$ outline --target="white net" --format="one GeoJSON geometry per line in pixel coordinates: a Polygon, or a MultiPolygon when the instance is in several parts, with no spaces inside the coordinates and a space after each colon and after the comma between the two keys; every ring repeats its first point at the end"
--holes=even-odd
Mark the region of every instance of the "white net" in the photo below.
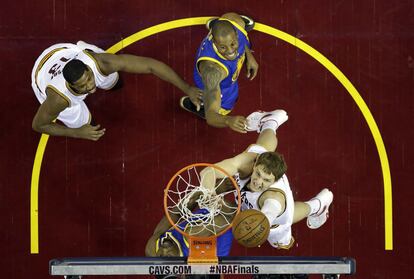
{"type": "Polygon", "coordinates": [[[174,216],[175,226],[191,235],[198,236],[207,236],[216,235],[230,225],[238,209],[237,205],[235,201],[238,195],[237,189],[223,172],[217,177],[216,173],[218,170],[214,168],[207,168],[201,176],[197,167],[191,167],[177,176],[175,180],[166,193],[168,202],[167,207],[170,216],[174,216]],[[210,183],[214,184],[209,187],[206,186],[210,183]]]}

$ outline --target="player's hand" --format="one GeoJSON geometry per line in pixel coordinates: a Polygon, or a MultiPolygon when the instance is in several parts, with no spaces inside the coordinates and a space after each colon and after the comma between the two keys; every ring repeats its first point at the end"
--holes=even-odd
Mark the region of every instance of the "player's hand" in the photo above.
{"type": "Polygon", "coordinates": [[[74,137],[77,138],[86,139],[96,141],[100,139],[105,133],[106,129],[100,129],[100,125],[98,125],[94,126],[89,124],[86,124],[82,126],[82,127],[74,129],[74,137]]]}
{"type": "Polygon", "coordinates": [[[188,95],[192,103],[196,106],[197,110],[198,111],[199,111],[202,103],[203,93],[203,91],[197,87],[189,86],[185,93],[188,95]]]}
{"type": "Polygon", "coordinates": [[[242,133],[247,133],[246,129],[247,125],[247,121],[245,117],[241,116],[229,116],[226,121],[227,126],[231,129],[237,132],[242,133]]]}
{"type": "Polygon", "coordinates": [[[246,57],[246,61],[247,77],[248,79],[252,80],[256,77],[258,70],[259,66],[253,55],[248,55],[250,56],[246,57]]]}

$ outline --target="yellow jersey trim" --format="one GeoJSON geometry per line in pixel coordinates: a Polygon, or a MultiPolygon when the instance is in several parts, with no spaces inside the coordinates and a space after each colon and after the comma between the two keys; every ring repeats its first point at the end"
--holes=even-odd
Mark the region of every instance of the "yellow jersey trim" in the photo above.
{"type": "Polygon", "coordinates": [[[220,115],[228,115],[231,111],[232,110],[223,109],[225,108],[220,108],[218,112],[220,115]]]}
{"type": "MultiPolygon", "coordinates": [[[[64,99],[68,102],[69,107],[71,106],[71,102],[69,98],[61,92],[58,89],[51,85],[48,85],[46,88],[47,91],[47,88],[49,88],[64,99]]],[[[48,94],[46,92],[44,93],[48,94]]]]}
{"type": "Polygon", "coordinates": [[[199,68],[198,66],[199,62],[204,61],[208,61],[213,62],[217,64],[222,67],[225,71],[226,72],[226,76],[225,79],[229,74],[229,72],[226,66],[222,63],[216,59],[209,57],[207,57],[203,56],[199,58],[196,63],[197,67],[197,70],[201,76],[200,70],[199,72],[199,68]]]}
{"type": "Polygon", "coordinates": [[[95,64],[97,69],[101,75],[105,76],[109,76],[105,74],[104,74],[100,68],[100,67],[96,59],[95,59],[86,49],[82,51],[85,53],[90,59],[92,59],[95,64]]]}
{"type": "MultiPolygon", "coordinates": [[[[180,256],[181,257],[185,256],[183,254],[183,252],[181,246],[179,242],[172,234],[172,233],[167,231],[165,234],[166,235],[162,238],[166,238],[168,236],[172,239],[177,246],[179,250],[180,256]]],[[[160,241],[159,237],[156,241],[156,243],[155,252],[157,253],[159,249],[159,239],[160,241]]]]}
{"type": "Polygon", "coordinates": [[[35,74],[35,82],[37,86],[39,89],[40,91],[39,85],[38,87],[37,80],[38,74],[41,69],[50,57],[57,52],[63,49],[66,49],[66,47],[62,47],[60,48],[54,49],[45,55],[39,63],[36,69],[35,74]]]}

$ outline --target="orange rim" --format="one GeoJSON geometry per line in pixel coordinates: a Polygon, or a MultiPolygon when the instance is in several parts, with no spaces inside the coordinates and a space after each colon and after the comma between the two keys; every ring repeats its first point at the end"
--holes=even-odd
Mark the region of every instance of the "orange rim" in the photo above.
{"type": "Polygon", "coordinates": [[[181,173],[194,167],[211,167],[216,169],[220,171],[226,175],[230,180],[235,188],[237,192],[237,209],[236,216],[240,211],[241,199],[241,195],[240,190],[234,178],[231,176],[222,168],[210,163],[195,163],[182,168],[176,172],[174,176],[170,180],[167,185],[164,191],[164,208],[165,214],[168,220],[173,227],[182,234],[189,238],[196,239],[201,239],[212,238],[217,237],[223,234],[227,231],[232,227],[233,221],[231,222],[229,226],[219,233],[215,235],[208,237],[204,237],[194,236],[187,233],[177,226],[177,225],[172,219],[168,210],[168,191],[174,181],[181,173]]]}

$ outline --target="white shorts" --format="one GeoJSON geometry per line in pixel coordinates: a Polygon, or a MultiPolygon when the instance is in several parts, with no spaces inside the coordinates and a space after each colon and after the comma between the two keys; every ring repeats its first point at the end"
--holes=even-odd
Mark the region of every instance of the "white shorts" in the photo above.
{"type": "Polygon", "coordinates": [[[293,241],[291,229],[291,225],[289,224],[284,224],[286,225],[281,225],[276,228],[270,229],[270,231],[267,241],[274,247],[280,249],[289,249],[293,244],[292,240],[293,241]]]}

